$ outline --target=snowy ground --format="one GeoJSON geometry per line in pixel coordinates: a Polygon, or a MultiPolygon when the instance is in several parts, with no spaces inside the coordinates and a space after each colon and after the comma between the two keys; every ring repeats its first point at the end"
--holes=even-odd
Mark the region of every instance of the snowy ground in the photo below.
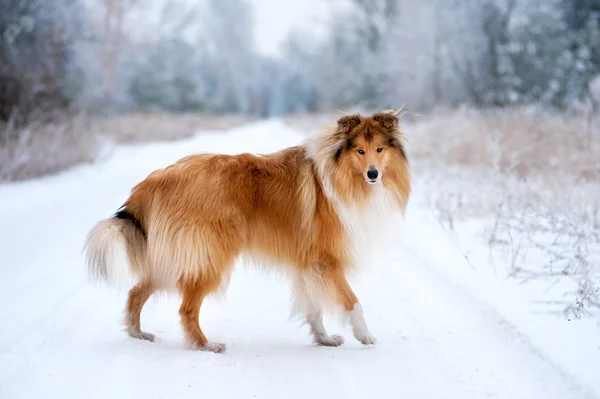
{"type": "Polygon", "coordinates": [[[320,397],[393,398],[591,398],[600,396],[600,327],[592,320],[570,322],[548,315],[535,314],[527,305],[532,298],[528,289],[494,277],[483,256],[473,255],[479,266],[476,270],[466,263],[432,217],[417,183],[405,224],[388,251],[375,258],[369,270],[351,282],[362,302],[369,327],[379,341],[375,347],[364,347],[354,340],[349,329],[328,320],[330,333],[343,333],[347,343],[338,349],[312,346],[307,328],[288,321],[289,307],[288,285],[275,277],[239,267],[225,299],[209,301],[203,309],[203,327],[209,339],[229,344],[225,355],[185,350],[177,312],[178,298],[161,297],[150,300],[142,315],[143,329],[157,334],[159,341],[152,343],[128,338],[120,324],[126,294],[88,283],[80,252],[86,232],[99,219],[109,216],[124,201],[132,185],[154,170],[192,152],[268,152],[301,142],[303,136],[275,120],[242,127],[227,133],[206,133],[185,142],[118,148],[102,163],[74,169],[58,176],[0,187],[0,398],[171,398],[176,397],[239,398],[320,397]]]}

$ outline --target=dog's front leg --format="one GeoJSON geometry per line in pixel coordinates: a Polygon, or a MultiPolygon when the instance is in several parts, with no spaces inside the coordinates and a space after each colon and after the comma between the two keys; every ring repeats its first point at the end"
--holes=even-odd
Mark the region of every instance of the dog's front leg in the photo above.
{"type": "Polygon", "coordinates": [[[362,344],[369,345],[375,344],[376,340],[374,336],[370,332],[367,326],[365,321],[361,304],[357,301],[354,306],[350,312],[350,322],[352,326],[354,335],[362,344]]]}
{"type": "Polygon", "coordinates": [[[373,345],[376,341],[375,337],[370,333],[365,320],[361,304],[351,288],[342,269],[340,268],[336,268],[330,272],[330,279],[336,295],[336,300],[343,306],[349,317],[349,321],[352,327],[355,338],[362,343],[366,345],[373,345]]]}
{"type": "Polygon", "coordinates": [[[323,346],[338,346],[344,343],[343,337],[337,334],[333,335],[328,335],[325,329],[323,322],[323,311],[319,308],[314,308],[306,314],[306,320],[310,327],[315,342],[323,346]]]}
{"type": "Polygon", "coordinates": [[[294,286],[294,313],[299,313],[304,315],[306,322],[309,326],[315,343],[324,346],[340,346],[344,341],[340,335],[329,335],[326,330],[323,321],[323,309],[318,297],[322,298],[323,288],[320,281],[318,283],[306,275],[299,275],[294,286]]]}

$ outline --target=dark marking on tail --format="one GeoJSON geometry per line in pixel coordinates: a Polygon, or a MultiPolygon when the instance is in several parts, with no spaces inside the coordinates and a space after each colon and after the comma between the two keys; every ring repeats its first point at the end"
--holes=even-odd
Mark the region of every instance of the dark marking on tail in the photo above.
{"type": "Polygon", "coordinates": [[[147,239],[146,231],[145,230],[141,224],[141,222],[131,213],[125,208],[120,208],[113,216],[113,218],[125,220],[128,220],[133,223],[136,228],[141,232],[145,239],[147,239]]]}

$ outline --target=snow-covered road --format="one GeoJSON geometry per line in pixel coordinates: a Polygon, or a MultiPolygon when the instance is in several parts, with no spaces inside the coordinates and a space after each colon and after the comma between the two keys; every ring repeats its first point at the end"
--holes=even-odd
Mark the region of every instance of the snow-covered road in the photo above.
{"type": "Polygon", "coordinates": [[[363,305],[368,324],[379,343],[366,348],[353,339],[350,329],[326,319],[330,333],[342,333],[347,343],[338,348],[312,346],[307,327],[288,320],[290,308],[287,282],[260,272],[238,267],[224,300],[210,300],[203,308],[203,328],[209,338],[229,345],[225,355],[185,350],[179,323],[177,298],[161,297],[151,299],[142,314],[143,329],[158,335],[155,343],[131,339],[121,329],[121,319],[126,293],[88,283],[81,252],[85,234],[96,221],[113,213],[126,197],[132,185],[152,171],[192,152],[268,152],[299,143],[304,137],[278,121],[266,121],[225,132],[207,133],[183,142],[118,148],[109,158],[98,164],[76,168],[57,176],[0,187],[0,399],[8,398],[355,398],[441,398],[572,399],[591,398],[600,391],[600,384],[584,383],[554,363],[490,306],[457,286],[429,262],[436,258],[424,252],[431,237],[425,226],[409,214],[409,221],[387,252],[375,258],[370,268],[351,282],[363,305]]]}

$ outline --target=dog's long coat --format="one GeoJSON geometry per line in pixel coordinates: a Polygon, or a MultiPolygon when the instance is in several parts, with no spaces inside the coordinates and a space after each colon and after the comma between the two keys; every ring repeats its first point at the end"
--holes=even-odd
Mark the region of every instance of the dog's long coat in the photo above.
{"type": "Polygon", "coordinates": [[[130,291],[126,309],[126,325],[130,336],[153,341],[154,336],[140,330],[140,315],[143,305],[155,291],[178,290],[183,298],[179,312],[188,343],[194,348],[218,352],[225,351],[225,345],[209,342],[199,326],[199,310],[206,296],[226,286],[236,259],[243,256],[259,264],[276,264],[294,279],[294,309],[305,317],[317,344],[336,346],[344,342],[340,336],[327,334],[323,324],[323,311],[338,307],[348,315],[355,337],[364,344],[373,344],[375,340],[366,326],[361,307],[346,278],[346,272],[357,263],[357,254],[370,249],[363,239],[372,238],[392,212],[404,213],[410,193],[410,175],[396,113],[384,112],[367,117],[356,115],[341,117],[335,127],[323,130],[302,145],[264,156],[246,155],[195,155],[187,157],[164,169],[155,171],[134,187],[130,196],[114,216],[97,224],[89,233],[86,244],[86,257],[90,273],[110,282],[123,266],[139,281],[130,291]],[[118,261],[122,252],[127,254],[127,266],[118,261]]]}

